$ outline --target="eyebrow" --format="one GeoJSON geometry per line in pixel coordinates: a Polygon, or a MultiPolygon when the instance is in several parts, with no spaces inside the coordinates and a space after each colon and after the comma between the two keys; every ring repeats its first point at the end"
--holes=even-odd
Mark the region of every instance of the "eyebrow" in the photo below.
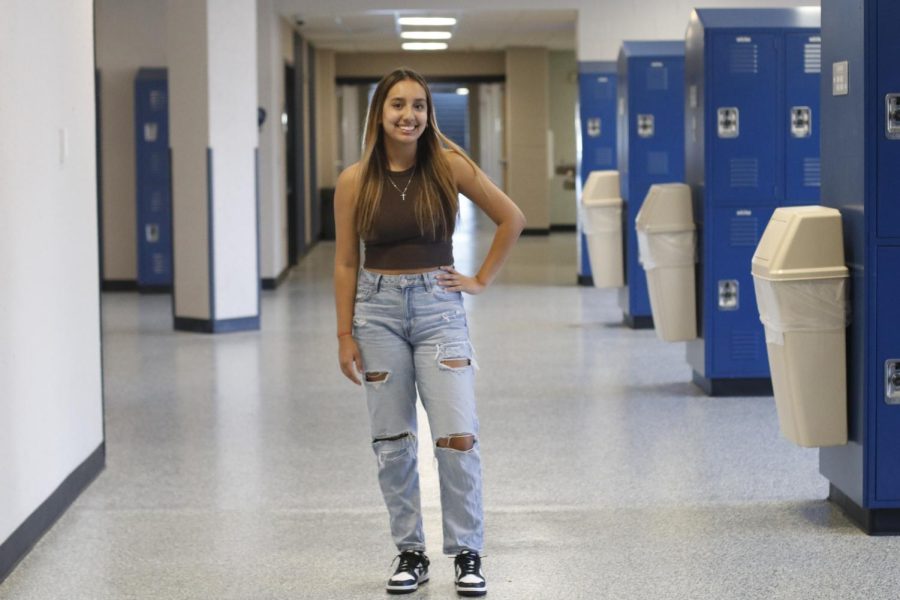
{"type": "MultiPolygon", "coordinates": [[[[390,102],[397,101],[405,101],[406,99],[407,98],[400,96],[396,96],[398,97],[393,97],[389,99],[390,102]]],[[[424,97],[419,97],[421,98],[417,98],[413,99],[413,102],[426,102],[426,98],[424,97]]]]}

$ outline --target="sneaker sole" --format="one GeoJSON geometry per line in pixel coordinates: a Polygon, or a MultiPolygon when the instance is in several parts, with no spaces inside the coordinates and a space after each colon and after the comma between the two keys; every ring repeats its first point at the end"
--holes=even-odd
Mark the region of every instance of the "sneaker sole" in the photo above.
{"type": "Polygon", "coordinates": [[[487,592],[486,586],[481,588],[463,588],[457,587],[457,594],[461,596],[468,597],[478,597],[485,596],[487,592]]]}
{"type": "Polygon", "coordinates": [[[393,595],[399,595],[413,593],[422,585],[428,582],[430,577],[426,573],[417,583],[415,587],[409,586],[386,586],[386,593],[393,595]]]}

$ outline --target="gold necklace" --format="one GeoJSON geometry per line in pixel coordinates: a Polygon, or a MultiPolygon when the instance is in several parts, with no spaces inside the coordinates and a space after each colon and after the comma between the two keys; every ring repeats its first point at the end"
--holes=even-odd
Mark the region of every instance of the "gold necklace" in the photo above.
{"type": "Polygon", "coordinates": [[[391,185],[400,193],[401,197],[401,201],[405,202],[405,198],[407,190],[414,176],[417,165],[414,165],[413,170],[408,181],[402,190],[394,183],[390,176],[390,172],[388,175],[388,180],[391,185]]]}

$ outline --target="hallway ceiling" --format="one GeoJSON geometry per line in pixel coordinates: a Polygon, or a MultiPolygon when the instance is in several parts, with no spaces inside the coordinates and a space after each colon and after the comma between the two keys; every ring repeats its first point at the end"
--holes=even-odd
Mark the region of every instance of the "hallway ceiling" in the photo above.
{"type": "Polygon", "coordinates": [[[313,14],[295,13],[290,17],[304,21],[299,31],[318,47],[343,52],[376,51],[380,52],[401,51],[400,27],[395,20],[401,16],[449,16],[457,18],[457,24],[451,28],[414,28],[453,30],[453,37],[449,41],[449,51],[500,50],[515,46],[540,46],[555,50],[575,50],[576,10],[460,10],[456,11],[430,11],[426,14],[421,11],[372,11],[343,14],[313,14]]]}

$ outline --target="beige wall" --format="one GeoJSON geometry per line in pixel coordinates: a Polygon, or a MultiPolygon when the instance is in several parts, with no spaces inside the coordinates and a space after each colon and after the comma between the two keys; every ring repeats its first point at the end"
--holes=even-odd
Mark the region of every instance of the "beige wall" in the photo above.
{"type": "Polygon", "coordinates": [[[505,56],[503,52],[443,52],[434,54],[405,52],[389,53],[336,53],[336,77],[380,77],[401,66],[409,67],[426,77],[469,76],[503,76],[506,69],[505,56]]]}
{"type": "Polygon", "coordinates": [[[165,3],[142,0],[96,0],[96,62],[101,75],[101,126],[103,266],[103,279],[135,281],[137,277],[135,151],[134,126],[134,79],[139,67],[166,67],[165,28],[165,3]]]}
{"type": "Polygon", "coordinates": [[[549,78],[549,52],[542,48],[510,48],[506,54],[506,105],[507,193],[526,215],[529,229],[548,229],[550,225],[548,146],[547,141],[549,126],[549,90],[546,84],[549,78]]]}
{"type": "Polygon", "coordinates": [[[328,50],[316,50],[315,85],[316,113],[316,148],[317,184],[319,188],[327,188],[335,186],[337,176],[338,160],[338,146],[337,135],[338,131],[337,102],[335,76],[335,52],[328,50]]]}
{"type": "MultiPolygon", "coordinates": [[[[549,53],[549,87],[552,100],[550,104],[550,125],[553,135],[552,162],[554,166],[567,165],[575,165],[576,159],[575,118],[575,109],[577,98],[577,62],[573,51],[555,51],[549,53]]],[[[564,181],[569,180],[574,182],[574,177],[568,178],[562,175],[554,174],[550,181],[550,219],[552,225],[575,225],[577,219],[575,190],[564,189],[564,181]]]]}

